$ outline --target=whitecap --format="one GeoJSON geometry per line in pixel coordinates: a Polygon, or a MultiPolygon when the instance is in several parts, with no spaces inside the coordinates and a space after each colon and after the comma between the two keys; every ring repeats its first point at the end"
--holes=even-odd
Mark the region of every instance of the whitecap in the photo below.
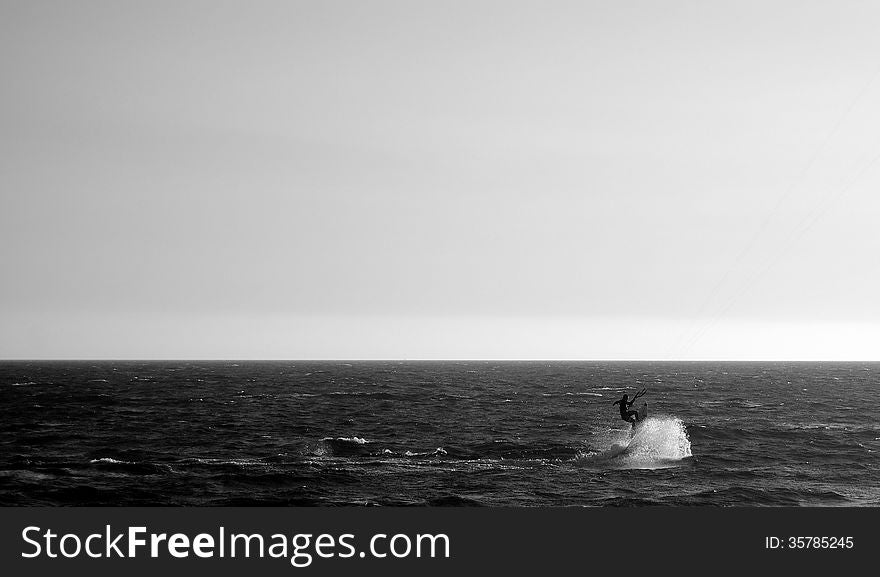
{"type": "Polygon", "coordinates": [[[416,457],[435,456],[448,455],[447,451],[443,447],[438,447],[433,451],[419,452],[405,451],[404,455],[408,457],[416,457]]]}
{"type": "Polygon", "coordinates": [[[337,438],[329,437],[325,437],[320,440],[324,441],[331,441],[346,442],[350,442],[358,444],[365,444],[371,442],[363,438],[354,436],[352,437],[335,437],[337,438]]]}

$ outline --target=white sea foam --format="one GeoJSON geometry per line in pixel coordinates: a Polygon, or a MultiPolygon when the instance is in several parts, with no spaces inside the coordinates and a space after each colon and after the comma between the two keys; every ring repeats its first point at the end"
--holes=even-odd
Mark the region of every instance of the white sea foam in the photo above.
{"type": "Polygon", "coordinates": [[[404,455],[407,457],[426,456],[433,456],[446,455],[447,451],[441,447],[437,447],[434,451],[426,452],[419,452],[405,451],[404,455]]]}
{"type": "Polygon", "coordinates": [[[354,436],[352,437],[335,437],[337,438],[329,437],[325,437],[320,440],[325,441],[331,441],[346,442],[350,442],[358,444],[365,444],[369,442],[368,440],[358,437],[354,436]]]}
{"type": "Polygon", "coordinates": [[[679,417],[660,415],[643,420],[634,430],[620,429],[607,432],[605,447],[579,454],[577,460],[585,465],[601,464],[620,469],[655,469],[676,466],[681,460],[692,456],[691,444],[684,424],[679,417]]]}
{"type": "Polygon", "coordinates": [[[231,459],[209,458],[196,458],[192,459],[187,459],[187,461],[195,462],[200,464],[209,465],[233,465],[242,467],[257,466],[264,466],[268,464],[261,460],[257,459],[235,458],[231,459]]]}
{"type": "Polygon", "coordinates": [[[135,464],[129,461],[123,461],[114,459],[112,458],[106,457],[104,458],[94,459],[90,460],[90,463],[95,464],[95,463],[118,464],[135,464]]]}
{"type": "Polygon", "coordinates": [[[622,454],[623,461],[628,468],[657,468],[669,465],[688,457],[692,456],[691,444],[684,424],[678,417],[662,416],[650,417],[635,427],[631,440],[622,454]]]}

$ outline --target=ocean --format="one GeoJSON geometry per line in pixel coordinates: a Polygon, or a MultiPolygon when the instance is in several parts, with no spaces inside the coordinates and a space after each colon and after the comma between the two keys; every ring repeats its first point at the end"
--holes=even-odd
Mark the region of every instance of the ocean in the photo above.
{"type": "Polygon", "coordinates": [[[759,506],[880,506],[880,410],[874,402],[880,380],[880,363],[517,362],[331,362],[279,361],[33,362],[0,362],[0,505],[83,505],[630,506],[653,505],[759,506]],[[645,387],[650,416],[634,431],[620,416],[612,401],[645,387]]]}

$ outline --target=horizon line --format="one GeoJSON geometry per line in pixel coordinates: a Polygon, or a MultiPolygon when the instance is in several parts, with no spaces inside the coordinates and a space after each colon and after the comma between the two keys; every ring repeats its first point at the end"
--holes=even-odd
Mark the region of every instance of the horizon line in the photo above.
{"type": "Polygon", "coordinates": [[[825,362],[848,363],[880,363],[880,359],[844,359],[824,358],[814,359],[792,358],[737,358],[733,359],[705,358],[675,359],[640,358],[475,358],[318,358],[166,358],[108,358],[86,357],[84,358],[0,358],[0,362],[336,362],[340,363],[361,362],[609,362],[646,362],[669,363],[696,362],[786,362],[820,363],[825,362]]]}

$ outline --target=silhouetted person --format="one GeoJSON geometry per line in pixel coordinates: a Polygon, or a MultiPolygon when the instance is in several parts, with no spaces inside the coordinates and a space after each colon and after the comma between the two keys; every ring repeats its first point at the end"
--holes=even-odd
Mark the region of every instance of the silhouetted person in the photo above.
{"type": "Polygon", "coordinates": [[[627,409],[641,396],[645,394],[646,388],[636,394],[631,401],[628,401],[628,395],[624,393],[622,399],[614,402],[613,405],[620,404],[620,411],[621,419],[630,423],[634,424],[639,421],[639,415],[637,411],[627,409]]]}

